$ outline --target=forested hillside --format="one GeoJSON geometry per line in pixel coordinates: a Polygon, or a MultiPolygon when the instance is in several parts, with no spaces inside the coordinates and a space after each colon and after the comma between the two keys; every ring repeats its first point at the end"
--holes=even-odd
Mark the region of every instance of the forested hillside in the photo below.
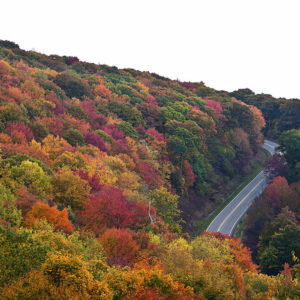
{"type": "Polygon", "coordinates": [[[264,135],[270,138],[277,139],[283,132],[288,130],[300,128],[300,99],[295,99],[275,98],[270,95],[266,94],[256,94],[248,89],[241,89],[228,94],[250,105],[253,105],[257,107],[261,110],[266,121],[266,125],[263,131],[264,135]]]}
{"type": "MultiPolygon", "coordinates": [[[[271,296],[282,297],[298,295],[299,281],[293,279],[287,264],[283,272],[275,277],[260,274],[251,260],[250,252],[236,239],[214,234],[204,234],[191,241],[188,234],[183,233],[179,198],[181,202],[188,201],[190,192],[195,194],[199,206],[205,201],[215,201],[214,197],[235,175],[241,175],[241,169],[257,152],[263,140],[262,129],[266,123],[259,109],[234,98],[224,92],[218,92],[199,83],[173,81],[155,74],[82,62],[76,57],[47,56],[36,52],[22,50],[12,42],[0,41],[0,207],[0,289],[3,299],[139,299],[263,299],[271,296]]],[[[299,271],[296,264],[294,277],[299,279],[299,271]]]]}
{"type": "Polygon", "coordinates": [[[229,94],[249,104],[257,106],[261,110],[266,121],[266,126],[262,130],[265,136],[275,139],[280,144],[279,148],[280,154],[273,157],[270,161],[267,167],[267,173],[271,176],[272,180],[262,195],[255,200],[255,204],[249,212],[243,238],[243,242],[253,251],[252,256],[255,261],[260,264],[263,272],[269,274],[276,274],[282,269],[282,265],[285,261],[291,266],[300,262],[295,257],[300,256],[300,228],[299,224],[300,218],[300,112],[300,99],[286,99],[282,98],[278,99],[266,94],[256,94],[248,89],[241,89],[229,94]]]}
{"type": "Polygon", "coordinates": [[[283,263],[287,262],[291,266],[300,262],[295,258],[300,256],[300,227],[299,223],[300,219],[300,130],[292,129],[282,133],[278,141],[280,144],[279,149],[281,153],[273,156],[266,168],[266,172],[272,178],[271,182],[266,188],[261,196],[256,199],[255,204],[250,210],[247,219],[244,240],[245,244],[253,250],[253,257],[261,266],[263,272],[269,274],[277,274],[281,269],[283,263]]]}

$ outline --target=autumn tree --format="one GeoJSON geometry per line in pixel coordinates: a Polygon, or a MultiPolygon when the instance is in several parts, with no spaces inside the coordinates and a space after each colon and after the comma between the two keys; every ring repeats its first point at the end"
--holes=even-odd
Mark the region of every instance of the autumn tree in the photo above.
{"type": "Polygon", "coordinates": [[[13,227],[18,227],[20,224],[22,219],[22,215],[21,211],[17,208],[16,204],[17,198],[11,193],[12,192],[0,183],[0,219],[3,223],[3,221],[7,222],[13,227]]]}
{"type": "Polygon", "coordinates": [[[69,206],[75,209],[82,208],[84,204],[88,201],[88,197],[90,189],[89,185],[77,175],[73,174],[73,172],[67,168],[63,168],[59,173],[55,174],[52,180],[53,190],[53,197],[54,202],[61,205],[65,207],[69,206]]]}
{"type": "Polygon", "coordinates": [[[27,231],[22,230],[14,231],[9,228],[6,228],[0,225],[0,286],[9,283],[14,280],[21,276],[23,276],[28,272],[33,269],[39,268],[44,261],[47,253],[50,250],[47,244],[42,244],[34,239],[33,238],[31,233],[27,231]]]}
{"type": "Polygon", "coordinates": [[[138,204],[128,201],[121,190],[112,186],[103,186],[98,193],[90,197],[90,199],[83,208],[82,213],[83,222],[87,228],[93,230],[97,234],[103,232],[106,228],[110,228],[114,227],[118,228],[135,227],[143,226],[148,223],[148,215],[147,206],[142,203],[138,204]]]}
{"type": "Polygon", "coordinates": [[[271,158],[266,166],[264,170],[265,174],[271,178],[273,178],[277,176],[283,176],[287,173],[288,169],[288,167],[284,156],[279,154],[275,153],[271,158]]]}
{"type": "Polygon", "coordinates": [[[51,186],[50,177],[46,175],[42,168],[35,162],[32,162],[28,160],[24,160],[20,165],[21,166],[16,166],[12,167],[9,173],[10,178],[14,179],[19,185],[25,185],[31,193],[39,196],[44,198],[48,195],[50,190],[51,190],[51,186]]]}
{"type": "Polygon", "coordinates": [[[158,215],[162,217],[165,222],[170,225],[171,228],[176,231],[180,231],[180,226],[178,220],[180,216],[180,211],[178,208],[178,196],[170,193],[171,192],[168,192],[166,188],[162,187],[161,188],[153,190],[153,191],[150,196],[151,201],[151,205],[153,205],[156,209],[158,215]]]}
{"type": "Polygon", "coordinates": [[[47,203],[37,202],[27,214],[24,220],[24,225],[25,225],[29,227],[33,227],[34,223],[39,220],[44,219],[50,224],[54,226],[55,229],[61,230],[68,233],[73,233],[74,229],[68,218],[68,213],[66,209],[64,209],[61,211],[56,208],[58,207],[50,207],[47,203]]]}
{"type": "Polygon", "coordinates": [[[70,284],[74,285],[79,291],[86,288],[89,282],[92,281],[92,275],[88,272],[87,267],[85,262],[78,257],[73,257],[55,254],[50,254],[47,258],[45,262],[42,266],[43,272],[49,279],[49,281],[58,286],[66,284],[70,284]]]}
{"type": "Polygon", "coordinates": [[[118,265],[123,266],[128,265],[132,265],[137,257],[140,247],[133,238],[133,235],[131,231],[127,229],[122,229],[112,228],[109,229],[103,234],[99,237],[99,241],[103,247],[108,257],[109,263],[112,265],[118,265]]]}

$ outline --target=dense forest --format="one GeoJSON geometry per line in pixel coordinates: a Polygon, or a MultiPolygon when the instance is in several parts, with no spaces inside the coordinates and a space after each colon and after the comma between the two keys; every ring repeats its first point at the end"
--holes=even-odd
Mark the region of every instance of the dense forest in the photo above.
{"type": "MultiPolygon", "coordinates": [[[[297,248],[294,255],[269,271],[270,264],[262,265],[262,270],[271,276],[261,273],[259,266],[251,261],[251,252],[238,239],[218,234],[204,233],[193,239],[183,229],[184,222],[188,221],[181,212],[192,195],[198,207],[218,204],[216,197],[234,177],[243,175],[243,166],[257,154],[263,141],[262,129],[270,136],[278,137],[283,130],[300,127],[293,120],[295,109],[288,108],[286,113],[293,125],[283,125],[281,118],[285,103],[279,104],[280,116],[276,117],[263,116],[266,107],[261,107],[246,93],[233,94],[214,90],[200,83],[174,81],[152,73],[81,62],[78,58],[53,55],[48,56],[32,51],[21,50],[16,43],[0,41],[0,269],[0,294],[3,299],[258,299],[299,297],[300,273],[297,248]]],[[[259,255],[263,256],[275,247],[270,241],[278,228],[276,224],[282,220],[282,214],[288,214],[287,228],[297,237],[299,226],[295,213],[299,215],[299,205],[286,207],[284,200],[278,200],[275,222],[270,216],[268,237],[259,255]]],[[[299,154],[293,154],[289,137],[281,135],[281,146],[289,165],[287,189],[299,196],[300,185],[292,182],[299,171],[299,154]]],[[[287,131],[299,142],[298,130],[287,131]]]]}
{"type": "Polygon", "coordinates": [[[281,133],[288,130],[300,128],[300,99],[295,99],[275,98],[270,95],[266,94],[256,94],[249,89],[241,89],[228,94],[250,105],[253,105],[259,108],[263,114],[266,124],[262,131],[266,137],[276,139],[278,139],[281,133]]]}
{"type": "Polygon", "coordinates": [[[300,130],[292,129],[282,133],[279,138],[279,153],[283,153],[286,155],[277,154],[272,157],[267,166],[265,171],[271,178],[271,182],[266,188],[261,196],[256,199],[254,204],[248,214],[243,242],[253,250],[253,259],[261,265],[261,270],[265,273],[272,275],[277,274],[281,269],[282,264],[286,262],[291,266],[298,263],[297,256],[300,256],[300,151],[300,130]]]}

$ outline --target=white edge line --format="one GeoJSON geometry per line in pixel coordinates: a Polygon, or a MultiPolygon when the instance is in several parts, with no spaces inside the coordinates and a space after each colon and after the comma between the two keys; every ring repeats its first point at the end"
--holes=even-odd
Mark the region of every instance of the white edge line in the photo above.
{"type": "Polygon", "coordinates": [[[208,231],[208,230],[211,225],[218,217],[223,211],[224,210],[231,204],[232,204],[232,203],[244,190],[245,189],[262,173],[263,173],[263,170],[259,172],[256,176],[256,177],[251,180],[237,195],[223,208],[220,212],[213,220],[208,227],[206,231],[208,231]]]}
{"type": "MultiPolygon", "coordinates": [[[[250,181],[233,199],[227,204],[213,220],[209,225],[206,230],[207,232],[211,232],[209,230],[209,228],[212,224],[218,217],[227,207],[228,206],[237,198],[242,191],[250,185],[260,174],[264,172],[264,170],[261,171],[261,172],[257,174],[257,176],[250,181]]],[[[264,144],[265,144],[274,149],[278,146],[273,146],[267,143],[265,139],[264,144]]],[[[238,219],[235,223],[234,226],[241,218],[244,215],[245,211],[238,219]]],[[[229,235],[231,235],[233,229],[232,229],[229,235]]],[[[247,211],[249,207],[247,207],[246,211],[247,211]]],[[[269,152],[272,154],[270,150],[269,152]]],[[[264,146],[263,144],[262,147],[264,146]]],[[[266,150],[268,151],[267,148],[266,150]]],[[[252,204],[252,201],[251,202],[252,204]]]]}
{"type": "MultiPolygon", "coordinates": [[[[231,236],[234,231],[236,225],[244,215],[247,211],[253,202],[253,200],[256,198],[252,199],[250,203],[249,203],[247,207],[246,205],[246,209],[244,209],[243,213],[240,215],[233,225],[233,226],[230,231],[229,235],[231,236]]],[[[261,182],[264,183],[264,181],[261,182]]]]}

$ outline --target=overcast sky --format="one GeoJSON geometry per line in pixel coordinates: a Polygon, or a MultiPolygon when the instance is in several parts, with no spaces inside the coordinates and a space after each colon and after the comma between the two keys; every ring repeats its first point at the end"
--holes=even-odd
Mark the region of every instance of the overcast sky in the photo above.
{"type": "Polygon", "coordinates": [[[300,98],[300,0],[284,0],[186,0],[182,1],[170,0],[129,0],[85,1],[63,0],[57,1],[8,0],[0,2],[0,38],[17,42],[21,48],[28,50],[34,49],[45,54],[53,54],[78,56],[82,60],[97,63],[112,65],[122,68],[128,67],[144,71],[151,71],[170,78],[185,81],[204,81],[208,86],[229,91],[247,87],[258,93],[262,92],[272,94],[277,97],[300,98]]]}

